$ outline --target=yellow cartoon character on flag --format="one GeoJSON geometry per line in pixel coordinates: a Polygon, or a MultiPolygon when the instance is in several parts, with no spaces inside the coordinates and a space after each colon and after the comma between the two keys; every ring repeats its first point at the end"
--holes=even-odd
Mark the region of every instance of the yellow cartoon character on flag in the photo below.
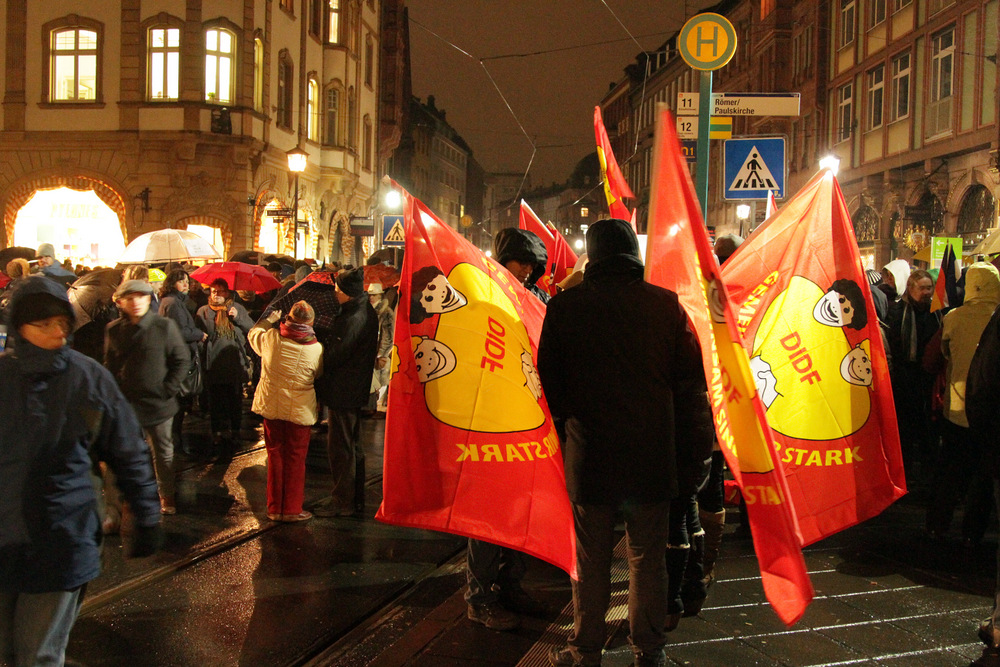
{"type": "Polygon", "coordinates": [[[410,322],[419,322],[434,315],[438,317],[433,336],[414,336],[411,340],[418,379],[423,384],[426,407],[436,419],[453,427],[476,432],[501,433],[529,431],[545,424],[545,415],[540,405],[541,387],[532,359],[530,339],[511,299],[484,271],[467,262],[455,265],[447,278],[437,266],[424,267],[413,274],[410,322]]]}
{"type": "Polygon", "coordinates": [[[767,408],[768,421],[774,430],[788,437],[814,441],[831,440],[849,436],[862,428],[868,419],[871,408],[870,388],[873,376],[868,339],[853,347],[843,329],[863,330],[867,324],[867,314],[863,292],[853,280],[837,279],[826,292],[813,282],[800,276],[793,276],[786,290],[771,302],[754,337],[751,368],[759,395],[767,408]]]}

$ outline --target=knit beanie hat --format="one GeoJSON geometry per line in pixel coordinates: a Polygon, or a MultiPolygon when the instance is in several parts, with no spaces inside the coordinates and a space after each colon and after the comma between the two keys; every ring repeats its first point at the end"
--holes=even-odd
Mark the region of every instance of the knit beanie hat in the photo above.
{"type": "Polygon", "coordinates": [[[364,294],[363,281],[363,268],[359,267],[351,270],[342,271],[337,275],[336,280],[338,286],[341,291],[348,296],[353,298],[364,294]]]}
{"type": "Polygon", "coordinates": [[[600,220],[589,227],[586,233],[587,253],[591,264],[613,255],[626,254],[639,258],[640,254],[637,237],[630,224],[624,220],[611,218],[600,220]]]}
{"type": "Polygon", "coordinates": [[[18,303],[18,307],[11,312],[11,324],[14,329],[26,324],[40,321],[57,316],[66,316],[73,320],[73,313],[72,308],[67,300],[63,300],[51,295],[43,293],[28,295],[18,303]]]}

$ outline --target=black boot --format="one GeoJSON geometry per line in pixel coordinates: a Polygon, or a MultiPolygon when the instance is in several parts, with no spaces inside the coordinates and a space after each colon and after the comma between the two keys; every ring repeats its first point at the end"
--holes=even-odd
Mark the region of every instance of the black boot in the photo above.
{"type": "Polygon", "coordinates": [[[707,587],[704,581],[704,572],[703,565],[705,553],[705,531],[700,531],[690,537],[690,550],[681,591],[681,597],[683,604],[683,616],[688,617],[697,615],[700,611],[707,596],[707,587]]]}
{"type": "Polygon", "coordinates": [[[699,511],[699,517],[701,526],[705,532],[704,547],[705,551],[703,562],[703,578],[706,588],[710,587],[715,578],[715,568],[721,544],[725,522],[726,512],[724,508],[719,512],[714,512],[699,511]]]}

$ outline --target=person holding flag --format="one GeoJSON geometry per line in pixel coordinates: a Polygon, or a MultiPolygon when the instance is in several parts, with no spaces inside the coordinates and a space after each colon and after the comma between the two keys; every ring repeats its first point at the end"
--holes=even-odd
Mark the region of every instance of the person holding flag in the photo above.
{"type": "Polygon", "coordinates": [[[700,475],[712,451],[713,428],[700,347],[675,293],[645,282],[636,235],[626,220],[609,219],[596,222],[587,231],[588,266],[582,285],[554,296],[549,305],[539,342],[538,370],[563,449],[566,480],[576,528],[578,579],[572,582],[575,626],[566,646],[552,648],[548,657],[552,666],[599,665],[606,636],[605,617],[611,594],[610,570],[617,513],[624,512],[630,576],[628,601],[631,640],[637,666],[665,665],[666,579],[665,557],[670,503],[692,474],[700,475]]]}
{"type": "Polygon", "coordinates": [[[537,281],[545,274],[548,256],[544,242],[536,233],[518,228],[505,228],[499,230],[494,240],[494,251],[498,262],[514,275],[521,284],[544,304],[548,303],[550,295],[538,285],[537,281]]]}

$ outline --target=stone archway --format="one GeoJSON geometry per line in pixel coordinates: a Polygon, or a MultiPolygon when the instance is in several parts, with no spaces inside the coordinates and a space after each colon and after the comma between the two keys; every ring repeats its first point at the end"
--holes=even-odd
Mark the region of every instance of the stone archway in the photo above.
{"type": "Polygon", "coordinates": [[[4,208],[4,241],[6,245],[11,245],[17,213],[29,201],[37,190],[51,190],[63,187],[78,191],[93,191],[103,203],[107,205],[118,217],[123,236],[128,243],[129,239],[125,201],[117,188],[99,177],[83,175],[48,174],[32,176],[12,187],[7,196],[4,208]]]}

